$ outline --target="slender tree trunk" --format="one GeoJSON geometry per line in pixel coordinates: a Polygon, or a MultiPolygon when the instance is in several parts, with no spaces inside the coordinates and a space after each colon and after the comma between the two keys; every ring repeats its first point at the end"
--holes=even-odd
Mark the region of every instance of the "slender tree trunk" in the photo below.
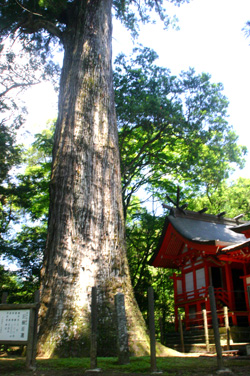
{"type": "Polygon", "coordinates": [[[51,183],[51,200],[47,243],[42,274],[42,290],[40,316],[40,351],[48,355],[57,354],[66,356],[87,355],[89,348],[89,325],[91,294],[91,286],[96,286],[98,291],[100,340],[99,347],[104,355],[113,355],[115,346],[113,313],[114,293],[123,292],[126,296],[126,303],[130,331],[135,341],[140,340],[139,352],[130,340],[131,350],[135,353],[147,353],[148,347],[144,324],[134,299],[130,280],[125,248],[118,139],[115,115],[112,79],[111,50],[111,35],[112,31],[111,18],[111,0],[83,0],[78,2],[64,36],[65,53],[60,85],[59,112],[56,130],[51,183]]]}

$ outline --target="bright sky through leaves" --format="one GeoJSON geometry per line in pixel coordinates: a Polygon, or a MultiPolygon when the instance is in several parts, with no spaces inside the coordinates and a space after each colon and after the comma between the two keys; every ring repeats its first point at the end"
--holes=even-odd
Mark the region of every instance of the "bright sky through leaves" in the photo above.
{"type": "MultiPolygon", "coordinates": [[[[230,116],[228,120],[233,126],[239,136],[239,143],[247,146],[250,153],[250,112],[250,39],[246,39],[242,30],[245,24],[250,18],[250,0],[193,0],[188,4],[183,5],[178,8],[171,6],[171,14],[176,14],[179,20],[179,31],[173,30],[164,31],[159,21],[154,25],[149,25],[142,27],[138,42],[155,50],[159,56],[158,64],[169,68],[173,74],[179,74],[181,70],[186,70],[190,67],[194,67],[197,73],[205,72],[212,75],[212,82],[222,82],[225,90],[224,94],[228,97],[230,104],[228,112],[230,116]]],[[[120,27],[115,27],[113,47],[115,55],[120,50],[127,54],[132,47],[132,43],[124,31],[122,32],[120,27]]],[[[238,172],[237,176],[250,177],[250,157],[248,155],[246,169],[238,172]]]]}
{"type": "MultiPolygon", "coordinates": [[[[169,68],[173,74],[179,74],[181,70],[186,70],[190,67],[194,67],[197,73],[205,72],[211,74],[213,82],[222,82],[225,89],[224,93],[230,101],[229,112],[229,123],[233,125],[239,137],[239,143],[247,146],[250,152],[250,132],[248,132],[250,119],[250,39],[246,39],[242,30],[245,24],[250,18],[250,0],[191,0],[189,4],[182,5],[178,8],[173,6],[166,2],[166,7],[172,14],[176,14],[179,20],[179,31],[173,30],[164,31],[159,21],[154,25],[142,26],[140,36],[137,42],[152,48],[160,55],[157,64],[169,68]]],[[[27,127],[33,128],[35,133],[41,130],[48,119],[56,115],[56,101],[57,95],[53,95],[48,86],[43,89],[36,87],[29,97],[30,104],[29,109],[30,115],[27,127]]],[[[129,33],[122,28],[115,21],[113,37],[113,55],[122,52],[129,54],[133,46],[129,33]]],[[[234,175],[234,177],[243,176],[249,178],[250,162],[250,156],[248,156],[246,168],[234,175]]]]}

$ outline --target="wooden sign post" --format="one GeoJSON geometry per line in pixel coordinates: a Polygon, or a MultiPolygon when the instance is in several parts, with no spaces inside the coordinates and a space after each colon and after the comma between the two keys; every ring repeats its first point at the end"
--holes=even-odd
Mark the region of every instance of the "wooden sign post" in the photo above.
{"type": "Polygon", "coordinates": [[[32,304],[0,304],[0,344],[11,345],[27,345],[26,358],[26,367],[29,369],[34,369],[35,367],[36,350],[37,336],[37,323],[39,303],[38,291],[35,298],[36,302],[32,304]]]}
{"type": "Polygon", "coordinates": [[[156,349],[155,330],[154,311],[154,292],[152,287],[148,287],[148,307],[149,321],[150,341],[150,348],[151,368],[151,372],[157,372],[156,357],[156,349]]]}

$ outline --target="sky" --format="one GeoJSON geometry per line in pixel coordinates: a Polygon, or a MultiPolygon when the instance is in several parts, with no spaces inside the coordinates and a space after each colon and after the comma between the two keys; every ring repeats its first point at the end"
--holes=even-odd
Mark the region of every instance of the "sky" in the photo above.
{"type": "MultiPolygon", "coordinates": [[[[122,52],[129,54],[137,42],[158,52],[159,58],[156,64],[169,68],[173,74],[178,75],[182,70],[186,70],[190,67],[194,67],[197,73],[205,72],[210,74],[212,82],[222,82],[224,86],[224,92],[230,103],[228,111],[229,116],[228,121],[239,136],[239,144],[248,146],[249,154],[246,159],[246,167],[241,171],[237,171],[232,177],[236,179],[240,176],[250,178],[250,68],[250,38],[247,40],[242,29],[247,21],[250,20],[250,0],[191,0],[190,3],[176,7],[166,2],[165,6],[169,14],[176,15],[179,20],[178,25],[180,30],[164,30],[160,21],[153,25],[141,26],[140,31],[140,38],[133,44],[129,33],[118,22],[114,22],[113,43],[113,57],[122,52]]],[[[25,128],[32,129],[34,133],[39,132],[44,126],[47,120],[56,117],[57,109],[57,97],[50,86],[44,84],[27,93],[26,97],[30,114],[25,128]]]]}

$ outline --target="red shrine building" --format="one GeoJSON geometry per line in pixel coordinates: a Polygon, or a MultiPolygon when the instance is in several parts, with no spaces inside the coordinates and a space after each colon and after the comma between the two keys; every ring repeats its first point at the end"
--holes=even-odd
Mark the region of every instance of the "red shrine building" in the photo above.
{"type": "MultiPolygon", "coordinates": [[[[205,214],[205,209],[198,212],[187,211],[180,208],[171,208],[170,214],[167,216],[159,245],[150,262],[152,266],[175,269],[173,275],[175,306],[175,315],[176,331],[178,327],[178,310],[185,311],[184,325],[186,330],[203,326],[202,310],[211,311],[209,302],[208,287],[213,285],[215,295],[217,311],[219,320],[223,321],[223,310],[227,305],[230,326],[250,326],[250,222],[243,222],[239,218],[227,219],[222,216],[226,213],[215,215],[205,214]]],[[[212,319],[208,317],[208,321],[212,319]]]]}

